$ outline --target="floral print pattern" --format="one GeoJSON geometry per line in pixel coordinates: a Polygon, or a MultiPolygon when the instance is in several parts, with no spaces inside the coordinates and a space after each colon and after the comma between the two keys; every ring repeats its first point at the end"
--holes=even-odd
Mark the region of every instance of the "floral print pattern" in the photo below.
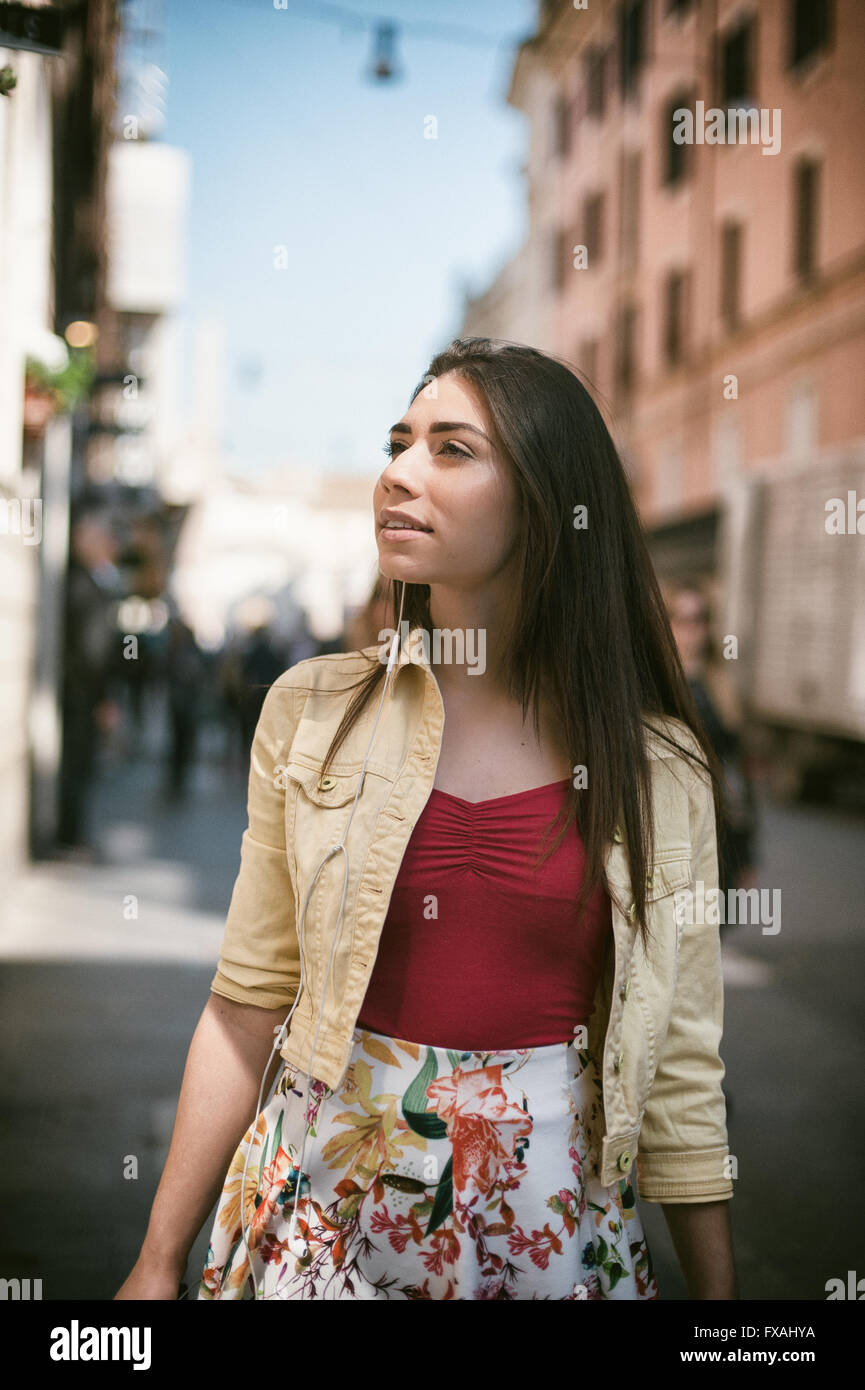
{"type": "Polygon", "coordinates": [[[607,1188],[598,1178],[598,1127],[603,1115],[600,1078],[590,1055],[565,1044],[490,1052],[462,1052],[398,1040],[357,1027],[345,1081],[336,1093],[315,1079],[307,1096],[305,1074],[287,1062],[268,1103],[235,1152],[223,1187],[198,1292],[198,1299],[282,1299],[341,1298],[556,1300],[657,1299],[659,1294],[630,1176],[607,1188]],[[289,1223],[296,1203],[296,1231],[308,1247],[301,1259],[288,1248],[289,1223]],[[305,1131],[304,1174],[297,1171],[305,1131]]]}

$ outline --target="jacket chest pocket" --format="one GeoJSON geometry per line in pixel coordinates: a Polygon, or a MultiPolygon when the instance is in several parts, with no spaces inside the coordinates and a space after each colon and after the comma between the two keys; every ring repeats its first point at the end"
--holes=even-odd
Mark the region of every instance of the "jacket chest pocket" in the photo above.
{"type": "Polygon", "coordinates": [[[356,794],[361,777],[360,769],[356,768],[345,771],[331,771],[323,776],[319,768],[312,767],[294,760],[277,769],[281,784],[287,791],[294,783],[301,791],[306,801],[321,809],[338,808],[348,803],[356,794]]]}
{"type": "Polygon", "coordinates": [[[682,893],[690,885],[692,878],[692,862],[689,856],[654,863],[647,877],[646,896],[653,915],[660,915],[666,925],[670,917],[675,928],[676,955],[679,951],[685,917],[680,910],[682,893]]]}
{"type": "Polygon", "coordinates": [[[691,859],[690,855],[654,863],[647,876],[646,891],[646,901],[653,902],[666,897],[689,884],[691,880],[691,859]]]}
{"type": "MultiPolygon", "coordinates": [[[[613,1006],[624,1011],[624,1026],[638,1060],[634,1074],[639,1096],[646,1097],[651,1080],[648,1070],[650,1050],[656,1050],[666,1034],[669,1025],[682,931],[676,906],[678,896],[691,883],[692,859],[677,847],[676,857],[656,859],[646,874],[646,902],[650,939],[648,950],[637,927],[633,909],[626,914],[631,931],[624,933],[623,982],[613,1006]]],[[[630,880],[617,884],[623,902],[634,905],[630,880]]]]}
{"type": "MultiPolygon", "coordinates": [[[[647,903],[652,904],[670,896],[691,882],[691,861],[690,852],[676,851],[675,857],[656,859],[647,873],[645,898],[647,903]]],[[[627,872],[627,861],[622,856],[619,862],[611,865],[608,871],[608,882],[622,903],[626,904],[625,914],[632,923],[635,916],[632,881],[627,872]]]]}
{"type": "MultiPolygon", "coordinates": [[[[690,854],[677,849],[674,857],[656,859],[647,872],[645,894],[650,927],[661,927],[661,938],[675,944],[675,951],[678,955],[684,918],[678,908],[679,896],[691,883],[692,863],[690,854]]],[[[630,878],[623,871],[610,877],[610,886],[617,898],[628,923],[636,932],[636,907],[630,878]]],[[[634,942],[635,947],[642,953],[640,942],[634,942]]]]}
{"type": "Polygon", "coordinates": [[[287,763],[276,769],[275,782],[285,790],[285,824],[287,856],[297,885],[298,881],[298,843],[302,846],[301,863],[316,865],[332,846],[340,841],[361,782],[361,769],[334,770],[323,776],[320,769],[291,758],[287,763]]]}

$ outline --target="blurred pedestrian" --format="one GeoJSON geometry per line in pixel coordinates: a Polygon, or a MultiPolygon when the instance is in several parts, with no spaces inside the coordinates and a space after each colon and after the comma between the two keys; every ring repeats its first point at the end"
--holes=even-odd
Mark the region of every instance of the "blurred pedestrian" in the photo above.
{"type": "Polygon", "coordinates": [[[106,513],[92,510],[80,513],[73,521],[70,533],[70,559],[67,577],[63,651],[62,734],[58,836],[58,850],[62,853],[73,851],[93,856],[98,852],[88,841],[88,805],[100,736],[116,727],[120,711],[116,701],[111,698],[111,675],[119,639],[115,622],[116,604],[122,596],[122,583],[115,562],[119,547],[106,513]]]}
{"type": "Polygon", "coordinates": [[[748,770],[741,710],[733,683],[712,639],[710,606],[698,579],[689,577],[668,582],[664,587],[670,622],[693,698],[711,744],[721,763],[724,774],[726,819],[719,828],[719,886],[724,902],[727,890],[755,886],[757,810],[753,783],[748,770]]]}
{"type": "Polygon", "coordinates": [[[239,665],[240,683],[240,714],[246,759],[248,759],[256,726],[258,722],[265,697],[270,686],[287,668],[288,664],[284,653],[274,638],[267,624],[260,624],[252,629],[247,643],[241,653],[239,665]]]}
{"type": "Polygon", "coordinates": [[[169,723],[167,794],[173,799],[182,799],[187,787],[189,771],[195,760],[196,743],[206,686],[207,667],[205,657],[198,646],[191,628],[177,615],[169,620],[166,656],[166,683],[169,723]]]}

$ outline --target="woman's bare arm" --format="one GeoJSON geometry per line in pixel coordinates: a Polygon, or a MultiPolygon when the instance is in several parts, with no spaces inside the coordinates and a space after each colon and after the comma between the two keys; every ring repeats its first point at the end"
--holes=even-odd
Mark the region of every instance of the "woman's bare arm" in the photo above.
{"type": "MultiPolygon", "coordinates": [[[[119,1299],[175,1299],[191,1248],[218,1195],[233,1155],[253,1119],[266,1059],[272,1048],[276,1030],[288,1013],[288,1005],[273,1009],[238,1003],[211,993],[198,1022],[189,1047],[169,1151],[151,1211],[148,1227],[136,1264],[114,1298],[119,1299]]],[[[265,1096],[283,1060],[277,1053],[268,1072],[265,1096]]]]}
{"type": "Polygon", "coordinates": [[[711,1202],[662,1204],[665,1217],[688,1288],[690,1298],[696,1300],[735,1300],[739,1298],[733,1253],[729,1199],[711,1202]]]}

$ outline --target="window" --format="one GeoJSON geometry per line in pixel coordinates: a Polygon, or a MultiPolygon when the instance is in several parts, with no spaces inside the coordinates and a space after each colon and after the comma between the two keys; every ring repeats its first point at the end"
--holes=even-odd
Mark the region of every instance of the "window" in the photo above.
{"type": "Polygon", "coordinates": [[[668,366],[678,365],[684,358],[686,349],[689,279],[688,271],[674,270],[668,274],[664,287],[663,348],[664,358],[668,366]]]}
{"type": "Polygon", "coordinates": [[[816,244],[819,189],[819,164],[813,159],[804,156],[796,164],[793,171],[794,187],[794,272],[802,279],[813,277],[816,267],[817,248],[816,244]]]}
{"type": "Polygon", "coordinates": [[[805,379],[796,382],[786,399],[784,427],[785,451],[788,463],[794,468],[804,467],[813,462],[818,448],[818,398],[814,381],[805,379]]]}
{"type": "Polygon", "coordinates": [[[588,49],[584,59],[584,78],[586,89],[586,114],[598,119],[603,118],[605,107],[605,88],[606,54],[603,48],[595,45],[588,49]]]}
{"type": "Polygon", "coordinates": [[[673,137],[677,127],[675,113],[682,108],[694,110],[695,95],[694,91],[681,91],[665,105],[662,126],[662,183],[673,187],[691,176],[694,151],[693,145],[677,143],[673,137]]]}
{"type": "Polygon", "coordinates": [[[828,47],[831,41],[831,9],[830,0],[788,0],[789,10],[789,67],[795,67],[828,47]]]}
{"type": "Polygon", "coordinates": [[[681,440],[677,438],[667,438],[662,442],[658,451],[655,475],[655,492],[654,501],[657,509],[670,512],[681,511],[683,500],[685,465],[685,453],[681,440]]]}
{"type": "Polygon", "coordinates": [[[623,151],[620,157],[620,212],[619,227],[621,266],[623,270],[633,269],[637,263],[639,251],[640,160],[639,151],[623,151]]]}
{"type": "Polygon", "coordinates": [[[568,243],[569,239],[564,231],[560,229],[555,229],[550,232],[549,238],[550,270],[550,283],[553,290],[560,291],[564,286],[566,279],[567,268],[573,263],[568,243]]]}
{"type": "Polygon", "coordinates": [[[756,25],[752,19],[746,19],[719,40],[719,105],[726,108],[754,105],[755,87],[755,63],[756,25]]]}
{"type": "Polygon", "coordinates": [[[715,417],[713,428],[710,457],[711,469],[711,477],[717,487],[723,488],[742,476],[744,468],[744,455],[742,425],[737,405],[732,402],[727,402],[723,411],[715,417]]]}
{"type": "Polygon", "coordinates": [[[569,100],[564,93],[559,92],[555,100],[553,110],[553,152],[555,156],[561,157],[568,154],[570,147],[571,121],[572,108],[569,100]]]}
{"type": "Polygon", "coordinates": [[[628,395],[633,389],[636,378],[636,345],[637,311],[635,306],[628,304],[621,307],[618,314],[616,326],[616,386],[621,394],[628,395]]]}
{"type": "Polygon", "coordinates": [[[619,12],[619,41],[620,87],[623,97],[631,94],[635,90],[640,71],[645,60],[645,0],[625,0],[619,12]]]}
{"type": "Polygon", "coordinates": [[[721,314],[727,328],[731,330],[737,327],[740,321],[741,309],[740,299],[741,283],[742,228],[740,223],[728,220],[721,229],[721,314]]]}
{"type": "Polygon", "coordinates": [[[597,193],[586,197],[583,206],[583,232],[582,241],[586,245],[589,268],[601,261],[603,254],[604,211],[604,193],[597,193]]]}

